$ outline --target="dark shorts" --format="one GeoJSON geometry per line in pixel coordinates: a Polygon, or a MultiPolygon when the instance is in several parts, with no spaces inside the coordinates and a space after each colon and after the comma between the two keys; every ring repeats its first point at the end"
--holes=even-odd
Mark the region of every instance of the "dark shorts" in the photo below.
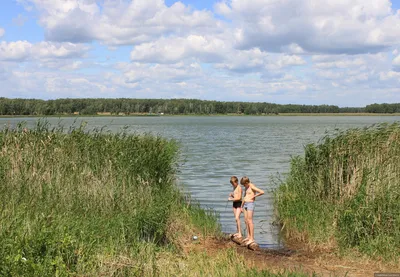
{"type": "Polygon", "coordinates": [[[233,208],[240,208],[242,204],[242,201],[235,201],[237,202],[233,202],[233,208]]]}

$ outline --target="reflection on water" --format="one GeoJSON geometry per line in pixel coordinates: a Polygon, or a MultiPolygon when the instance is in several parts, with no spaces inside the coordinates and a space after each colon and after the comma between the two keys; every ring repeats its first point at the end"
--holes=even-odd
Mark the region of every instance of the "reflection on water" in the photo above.
{"type": "MultiPolygon", "coordinates": [[[[277,186],[272,177],[280,173],[280,178],[284,178],[284,174],[289,170],[289,164],[291,156],[303,153],[303,146],[308,143],[316,142],[328,132],[332,132],[335,128],[344,129],[355,127],[362,127],[381,122],[391,122],[400,120],[400,116],[376,117],[309,116],[287,117],[238,117],[222,116],[212,117],[208,116],[200,117],[86,117],[77,120],[77,122],[86,121],[89,128],[106,126],[111,131],[119,131],[125,126],[129,126],[129,132],[149,132],[178,140],[181,145],[182,155],[178,182],[184,185],[194,198],[198,199],[203,207],[215,209],[220,215],[220,221],[224,232],[235,232],[235,224],[232,209],[232,204],[227,202],[228,196],[232,189],[229,180],[232,175],[236,175],[239,179],[244,175],[248,176],[254,184],[266,191],[265,195],[257,198],[254,219],[256,240],[260,243],[270,247],[278,245],[278,230],[272,226],[274,212],[272,190],[277,186]]],[[[0,124],[13,124],[24,119],[30,127],[38,119],[28,118],[2,118],[0,124]]],[[[69,126],[77,119],[73,118],[48,118],[50,124],[57,124],[61,121],[62,125],[69,126]]]]}

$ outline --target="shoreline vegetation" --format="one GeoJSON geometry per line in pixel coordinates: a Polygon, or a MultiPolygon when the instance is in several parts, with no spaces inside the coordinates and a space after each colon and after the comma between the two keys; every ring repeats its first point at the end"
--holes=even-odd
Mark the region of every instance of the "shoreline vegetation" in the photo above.
{"type": "Polygon", "coordinates": [[[97,98],[89,99],[61,99],[51,100],[29,99],[12,99],[0,97],[0,116],[84,116],[149,116],[172,115],[329,115],[368,115],[387,114],[396,115],[400,114],[400,103],[388,104],[372,104],[365,107],[340,107],[333,105],[310,105],[288,104],[279,104],[263,102],[237,102],[215,101],[191,99],[130,99],[126,98],[112,99],[97,98]]]}
{"type": "Polygon", "coordinates": [[[332,136],[326,136],[319,144],[310,144],[305,147],[305,155],[292,158],[290,171],[286,179],[275,192],[275,207],[282,229],[282,235],[288,243],[301,244],[317,251],[332,252],[349,257],[363,256],[375,261],[381,261],[398,267],[400,263],[400,173],[400,126],[398,122],[391,124],[378,124],[367,128],[342,131],[332,136]]]}
{"type": "Polygon", "coordinates": [[[253,268],[245,262],[244,258],[232,249],[221,249],[212,256],[204,252],[185,251],[187,245],[193,245],[208,238],[218,238],[222,236],[216,215],[211,211],[203,210],[176,186],[175,178],[179,148],[175,141],[149,135],[135,135],[124,133],[113,134],[100,129],[86,131],[84,126],[65,128],[50,126],[47,122],[39,121],[34,128],[28,129],[22,124],[12,127],[5,127],[0,133],[0,194],[1,198],[0,229],[0,276],[198,276],[238,276],[305,277],[309,274],[290,272],[271,273],[267,270],[253,268]],[[200,237],[195,241],[191,240],[193,235],[200,237]]]}
{"type": "Polygon", "coordinates": [[[53,118],[74,117],[78,118],[93,117],[162,117],[200,117],[216,116],[227,117],[233,116],[231,117],[240,116],[238,117],[247,116],[252,116],[279,117],[314,116],[339,116],[337,117],[346,116],[400,116],[400,113],[291,113],[269,114],[253,114],[248,115],[244,114],[155,114],[141,113],[119,114],[110,114],[98,113],[94,115],[86,114],[66,114],[44,115],[0,115],[0,118],[53,118]]]}
{"type": "Polygon", "coordinates": [[[34,128],[28,129],[21,123],[13,127],[5,127],[0,133],[0,191],[1,201],[0,228],[0,276],[235,276],[296,277],[319,276],[367,276],[341,274],[337,275],[334,266],[344,264],[343,268],[364,268],[376,261],[383,262],[367,274],[383,268],[398,268],[399,262],[400,191],[399,187],[400,127],[398,123],[377,125],[363,129],[353,129],[324,138],[321,143],[305,146],[305,157],[293,157],[289,177],[275,191],[275,206],[287,244],[299,244],[298,250],[308,246],[307,254],[293,257],[268,256],[229,246],[222,233],[215,213],[202,209],[178,188],[175,181],[180,147],[175,141],[156,136],[122,133],[112,134],[102,129],[86,130],[85,126],[51,127],[48,122],[39,120],[34,128]],[[362,255],[367,259],[363,262],[354,262],[362,255]],[[310,255],[318,258],[309,260],[310,255]]]}

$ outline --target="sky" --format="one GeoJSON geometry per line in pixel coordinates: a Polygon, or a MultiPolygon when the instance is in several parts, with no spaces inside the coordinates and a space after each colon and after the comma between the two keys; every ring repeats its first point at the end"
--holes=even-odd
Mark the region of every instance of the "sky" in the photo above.
{"type": "Polygon", "coordinates": [[[400,0],[185,0],[181,1],[169,0],[2,0],[0,6],[0,97],[49,99],[66,98],[183,98],[226,101],[270,102],[284,104],[328,104],[342,106],[363,106],[373,103],[400,103],[400,0]]]}

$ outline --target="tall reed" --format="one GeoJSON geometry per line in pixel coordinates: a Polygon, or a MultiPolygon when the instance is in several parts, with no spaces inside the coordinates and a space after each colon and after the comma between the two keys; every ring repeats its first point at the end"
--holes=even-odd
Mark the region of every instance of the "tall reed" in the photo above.
{"type": "Polygon", "coordinates": [[[327,136],[318,144],[310,144],[305,147],[305,157],[294,157],[291,162],[291,169],[286,181],[278,188],[275,194],[275,201],[277,213],[283,228],[284,236],[288,239],[306,242],[314,246],[318,244],[338,249],[356,249],[374,258],[382,257],[388,260],[395,261],[399,259],[400,245],[400,129],[399,123],[376,125],[362,129],[353,129],[337,133],[335,136],[327,136]]]}
{"type": "Polygon", "coordinates": [[[0,276],[32,275],[41,276],[52,276],[56,273],[62,275],[71,272],[86,272],[88,266],[93,270],[100,266],[98,256],[118,256],[118,253],[130,253],[131,256],[147,242],[157,245],[167,244],[167,232],[172,213],[178,208],[182,210],[185,204],[183,197],[174,184],[178,147],[175,142],[148,135],[131,135],[124,132],[113,134],[101,130],[85,131],[84,126],[63,130],[63,128],[52,128],[45,122],[39,122],[33,130],[26,130],[21,124],[14,128],[6,128],[0,132],[0,194],[1,198],[0,231],[0,276]]]}

